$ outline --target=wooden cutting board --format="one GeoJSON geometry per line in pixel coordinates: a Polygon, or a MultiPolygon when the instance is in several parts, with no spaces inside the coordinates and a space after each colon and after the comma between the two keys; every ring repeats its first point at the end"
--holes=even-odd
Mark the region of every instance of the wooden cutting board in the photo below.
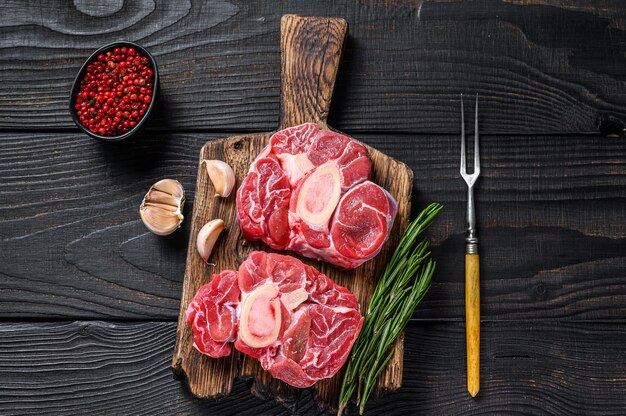
{"type": "MultiPolygon", "coordinates": [[[[211,398],[229,395],[235,378],[253,378],[252,392],[261,397],[273,397],[286,404],[295,403],[299,390],[273,378],[261,368],[257,360],[240,353],[234,349],[230,356],[216,359],[201,354],[193,348],[192,328],[185,322],[185,311],[199,287],[210,281],[211,275],[225,269],[237,269],[251,250],[275,251],[260,242],[248,242],[242,236],[235,217],[235,191],[227,199],[214,197],[214,189],[203,164],[199,163],[196,189],[176,340],[172,364],[175,373],[184,377],[192,394],[199,398],[211,398]],[[214,266],[207,266],[198,255],[195,242],[198,231],[206,222],[218,218],[223,219],[228,227],[220,237],[210,259],[214,266]]],[[[326,121],[347,28],[346,20],[336,18],[284,15],[281,21],[281,129],[307,122],[316,122],[323,128],[328,128],[326,121]]],[[[412,171],[404,164],[365,144],[373,164],[372,179],[390,192],[398,202],[398,213],[390,238],[376,258],[351,271],[341,271],[327,264],[302,257],[304,262],[317,268],[337,283],[350,289],[359,299],[363,313],[374,290],[375,285],[409,220],[412,188],[412,171]]],[[[207,142],[201,150],[199,160],[218,159],[227,162],[236,171],[237,187],[242,182],[252,162],[266,145],[272,133],[258,133],[207,142]]],[[[403,366],[403,335],[395,345],[395,353],[379,384],[378,390],[393,390],[401,387],[403,366]]],[[[320,381],[313,386],[317,402],[324,407],[336,408],[342,372],[332,378],[320,381]]]]}

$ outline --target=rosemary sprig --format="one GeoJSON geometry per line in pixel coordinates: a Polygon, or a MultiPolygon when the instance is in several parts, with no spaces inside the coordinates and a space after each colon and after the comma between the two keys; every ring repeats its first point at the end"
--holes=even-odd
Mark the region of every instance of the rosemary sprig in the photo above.
{"type": "Polygon", "coordinates": [[[365,405],[377,383],[378,378],[393,355],[392,345],[407,324],[416,308],[428,290],[436,263],[430,258],[429,244],[427,240],[417,241],[420,234],[430,225],[442,206],[437,203],[431,203],[416,219],[411,222],[402,237],[391,259],[380,277],[366,313],[360,334],[353,347],[344,376],[339,396],[339,416],[343,413],[344,408],[356,392],[360,415],[363,414],[365,405]]]}

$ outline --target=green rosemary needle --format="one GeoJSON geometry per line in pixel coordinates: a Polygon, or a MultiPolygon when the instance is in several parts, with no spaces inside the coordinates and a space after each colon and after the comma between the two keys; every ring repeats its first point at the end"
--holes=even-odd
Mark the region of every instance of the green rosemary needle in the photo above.
{"type": "Polygon", "coordinates": [[[405,327],[420,302],[428,290],[436,264],[430,257],[429,242],[425,240],[418,241],[418,237],[432,222],[442,207],[439,203],[431,203],[417,218],[410,223],[402,237],[391,259],[380,277],[364,318],[362,329],[352,349],[339,394],[339,408],[338,415],[342,414],[345,407],[356,392],[360,415],[363,414],[365,405],[376,385],[379,377],[393,355],[392,345],[405,327]]]}

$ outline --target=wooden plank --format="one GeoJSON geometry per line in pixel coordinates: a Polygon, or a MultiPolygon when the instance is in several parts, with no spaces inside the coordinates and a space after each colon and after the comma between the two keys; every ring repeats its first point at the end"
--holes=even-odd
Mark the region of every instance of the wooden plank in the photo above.
{"type": "MultiPolygon", "coordinates": [[[[238,268],[251,250],[269,250],[266,245],[248,242],[237,228],[235,195],[223,200],[216,200],[202,161],[216,159],[226,161],[236,172],[236,184],[242,184],[252,163],[269,143],[270,135],[261,133],[208,142],[200,152],[196,193],[189,241],[195,241],[199,231],[207,222],[217,218],[222,218],[230,229],[214,251],[210,260],[216,267],[209,272],[193,244],[189,245],[178,324],[177,339],[172,361],[173,370],[184,373],[191,392],[198,397],[203,398],[227,395],[232,388],[232,380],[240,376],[255,376],[255,389],[281,396],[280,400],[288,400],[298,391],[287,384],[272,378],[261,368],[258,361],[236,352],[226,357],[215,359],[199,353],[195,348],[191,328],[186,322],[186,309],[200,287],[210,281],[210,274],[216,271],[238,268]]],[[[285,15],[281,20],[281,129],[309,122],[317,123],[322,128],[328,128],[327,119],[347,26],[345,20],[334,18],[285,15]]],[[[361,308],[364,312],[376,287],[376,278],[382,273],[389,257],[409,222],[412,188],[412,173],[408,166],[366,145],[368,155],[372,163],[372,180],[387,190],[397,201],[398,211],[390,237],[380,253],[365,265],[349,271],[344,271],[312,259],[302,259],[342,286],[347,287],[361,303],[361,308]]],[[[386,369],[381,375],[380,390],[392,390],[400,387],[402,380],[403,346],[401,335],[386,369]]],[[[342,372],[331,378],[318,382],[314,387],[316,400],[326,407],[335,407],[338,397],[342,372]]]]}
{"type": "MultiPolygon", "coordinates": [[[[232,379],[239,375],[256,376],[258,380],[256,388],[271,392],[279,392],[286,397],[294,394],[294,390],[284,383],[271,379],[260,367],[257,361],[235,351],[230,356],[216,360],[201,354],[194,348],[191,328],[185,321],[185,311],[199,288],[210,281],[211,273],[226,269],[237,269],[251,250],[273,251],[264,244],[245,240],[236,224],[235,196],[222,200],[214,198],[214,191],[203,166],[199,166],[191,228],[190,241],[194,241],[201,227],[214,218],[222,218],[229,229],[213,251],[210,261],[215,264],[215,268],[208,268],[197,252],[194,244],[189,246],[178,324],[177,342],[172,364],[175,369],[185,373],[190,390],[199,397],[210,397],[228,394],[232,386],[232,379]]],[[[398,213],[391,237],[377,257],[363,266],[350,271],[341,271],[329,265],[310,259],[300,258],[304,262],[313,266],[339,284],[350,289],[361,303],[361,307],[364,311],[375,288],[376,277],[381,274],[391,253],[391,248],[396,245],[403,230],[407,227],[410,213],[411,173],[407,166],[387,156],[373,148],[368,147],[368,154],[372,162],[372,179],[390,192],[398,202],[398,213]]],[[[238,184],[242,182],[251,163],[267,144],[270,135],[254,134],[246,136],[236,136],[223,141],[212,141],[206,144],[201,151],[199,160],[217,159],[226,161],[235,170],[238,184]]],[[[388,371],[383,374],[384,380],[380,389],[398,389],[402,379],[402,343],[398,343],[388,371]]],[[[319,383],[315,387],[317,400],[332,407],[336,402],[340,380],[337,376],[319,383]]]]}
{"type": "Polygon", "coordinates": [[[369,404],[368,414],[472,415],[479,414],[535,415],[555,414],[590,415],[621,414],[626,404],[623,351],[621,341],[623,324],[578,323],[511,321],[483,323],[481,330],[481,390],[476,399],[470,399],[465,386],[465,330],[463,324],[412,322],[406,332],[406,377],[401,391],[369,404]]]}
{"type": "MultiPolygon", "coordinates": [[[[230,399],[220,402],[195,400],[174,377],[169,366],[176,328],[175,323],[140,323],[67,322],[63,323],[0,323],[0,404],[0,411],[3,415],[50,414],[117,414],[149,415],[196,414],[233,414],[235,409],[244,413],[252,409],[261,414],[285,414],[283,406],[270,401],[263,402],[251,395],[245,382],[236,383],[230,399]]],[[[304,407],[312,408],[313,404],[305,401],[304,407]]]]}
{"type": "MultiPolygon", "coordinates": [[[[215,136],[203,134],[146,134],[136,141],[107,147],[77,134],[5,134],[0,134],[0,312],[2,318],[58,318],[177,319],[197,169],[197,154],[206,140],[215,136]],[[149,185],[166,176],[180,179],[189,195],[183,229],[164,239],[150,234],[139,220],[138,207],[149,185]]],[[[552,318],[623,320],[626,312],[626,208],[624,190],[626,186],[626,149],[621,140],[587,136],[485,136],[482,140],[483,173],[476,194],[481,254],[483,320],[552,318]]],[[[463,248],[465,185],[458,175],[458,136],[356,135],[361,140],[408,164],[414,172],[413,212],[435,199],[446,206],[429,232],[438,266],[432,289],[420,307],[418,318],[461,320],[464,316],[463,293],[463,248]]]]}
{"type": "MultiPolygon", "coordinates": [[[[405,377],[402,390],[372,401],[367,406],[367,415],[505,414],[510,415],[580,414],[593,415],[622,414],[626,403],[626,385],[623,346],[626,342],[625,324],[542,322],[495,322],[483,324],[482,366],[483,384],[477,400],[470,399],[465,391],[464,332],[462,324],[415,322],[410,323],[406,333],[405,377]]],[[[176,323],[112,323],[94,322],[28,323],[0,323],[0,411],[3,415],[76,414],[100,414],[105,408],[109,414],[158,415],[186,414],[253,415],[287,415],[292,413],[272,400],[261,401],[250,394],[248,385],[242,381],[235,383],[231,396],[218,401],[194,399],[172,375],[169,366],[176,329],[176,323]]],[[[322,414],[314,404],[310,391],[303,391],[298,400],[289,404],[298,416],[322,414]]]]}
{"type": "Polygon", "coordinates": [[[350,23],[350,36],[340,72],[331,125],[352,134],[369,131],[439,133],[457,133],[459,108],[458,94],[481,94],[482,131],[505,134],[616,131],[622,129],[626,116],[626,10],[620,0],[566,1],[501,1],[451,2],[369,0],[361,2],[296,0],[277,6],[275,1],[231,2],[227,0],[153,3],[111,2],[98,6],[80,0],[74,8],[58,0],[43,4],[8,1],[0,18],[0,129],[69,128],[73,126],[66,107],[71,83],[83,60],[98,46],[122,38],[139,42],[153,51],[159,63],[162,77],[161,107],[152,124],[152,129],[202,129],[214,131],[268,131],[274,129],[279,116],[279,63],[278,24],[281,13],[343,17],[350,23]]]}

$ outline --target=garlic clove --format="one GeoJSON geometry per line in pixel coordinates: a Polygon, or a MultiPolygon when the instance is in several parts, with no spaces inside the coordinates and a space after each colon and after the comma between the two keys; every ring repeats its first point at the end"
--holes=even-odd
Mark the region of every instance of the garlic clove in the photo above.
{"type": "Polygon", "coordinates": [[[154,184],[146,194],[140,208],[140,216],[143,222],[150,231],[160,236],[169,235],[179,228],[184,218],[182,211],[185,200],[184,190],[182,186],[178,181],[171,179],[164,179],[154,184]]]}
{"type": "Polygon", "coordinates": [[[165,205],[168,205],[172,207],[178,207],[178,198],[168,193],[154,189],[151,189],[147,195],[147,199],[151,202],[157,203],[165,205]]]}
{"type": "Polygon", "coordinates": [[[228,197],[234,188],[235,182],[235,175],[233,169],[226,163],[220,160],[204,160],[205,166],[216,192],[215,196],[228,197]]]}
{"type": "Polygon", "coordinates": [[[209,222],[202,227],[198,233],[196,241],[197,250],[203,260],[207,262],[210,255],[214,247],[216,241],[221,233],[225,228],[224,220],[216,219],[209,222]]]}
{"type": "Polygon", "coordinates": [[[160,204],[155,204],[147,203],[140,211],[140,215],[147,228],[154,233],[162,236],[170,234],[180,227],[183,217],[182,215],[169,209],[160,204]]]}
{"type": "Polygon", "coordinates": [[[182,186],[179,181],[172,179],[164,179],[155,183],[151,188],[152,189],[164,192],[169,194],[178,199],[184,198],[184,190],[182,186]]]}

